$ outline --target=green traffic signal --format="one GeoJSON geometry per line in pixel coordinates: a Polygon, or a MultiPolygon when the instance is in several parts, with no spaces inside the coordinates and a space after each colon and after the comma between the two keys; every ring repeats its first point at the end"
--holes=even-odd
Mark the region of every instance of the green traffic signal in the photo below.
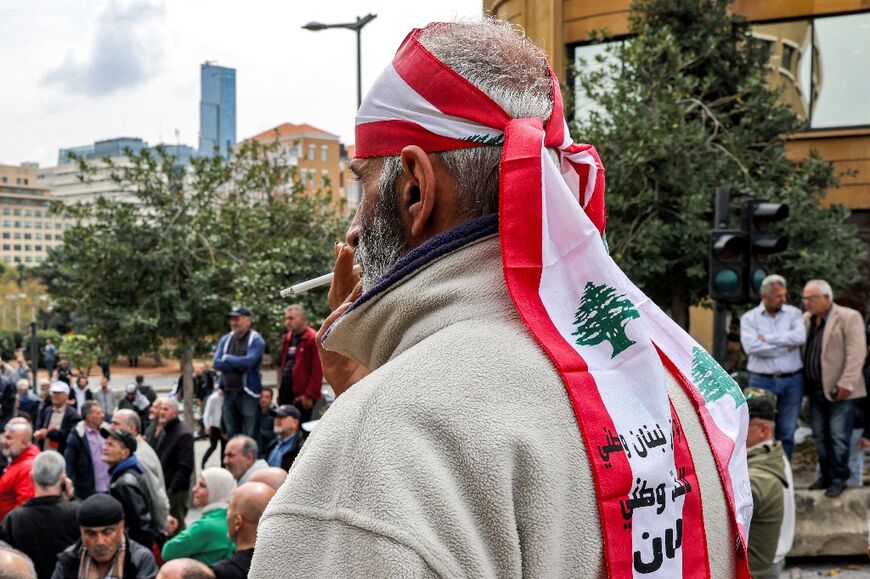
{"type": "Polygon", "coordinates": [[[759,269],[755,269],[752,273],[751,280],[752,287],[755,292],[760,295],[761,287],[763,280],[767,277],[768,273],[765,269],[759,269]]]}
{"type": "Polygon", "coordinates": [[[724,269],[715,273],[713,280],[713,289],[715,293],[730,295],[739,291],[740,287],[740,276],[734,269],[724,269]]]}

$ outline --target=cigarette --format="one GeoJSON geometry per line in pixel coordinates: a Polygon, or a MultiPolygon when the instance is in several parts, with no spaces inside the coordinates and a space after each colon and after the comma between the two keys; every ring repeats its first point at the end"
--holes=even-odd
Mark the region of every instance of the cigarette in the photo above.
{"type": "MultiPolygon", "coordinates": [[[[332,272],[313,279],[294,285],[280,291],[280,296],[283,298],[287,298],[315,288],[330,284],[334,277],[334,272],[332,272]]],[[[353,268],[352,272],[359,273],[361,270],[361,266],[357,264],[353,268]]]]}

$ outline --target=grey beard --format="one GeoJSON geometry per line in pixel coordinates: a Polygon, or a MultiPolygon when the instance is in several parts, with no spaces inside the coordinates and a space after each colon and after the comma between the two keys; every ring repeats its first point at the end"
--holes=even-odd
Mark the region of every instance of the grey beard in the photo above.
{"type": "Polygon", "coordinates": [[[382,189],[379,184],[378,199],[371,219],[362,218],[361,223],[361,232],[355,252],[356,261],[363,268],[361,279],[364,291],[370,290],[388,271],[398,260],[409,252],[410,248],[404,236],[395,190],[395,182],[388,184],[382,189]]]}

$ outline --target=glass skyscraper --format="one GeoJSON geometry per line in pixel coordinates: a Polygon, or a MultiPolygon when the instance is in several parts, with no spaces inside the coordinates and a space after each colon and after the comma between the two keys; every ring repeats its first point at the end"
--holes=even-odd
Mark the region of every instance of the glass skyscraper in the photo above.
{"type": "Polygon", "coordinates": [[[209,156],[217,154],[228,158],[236,142],[236,69],[218,66],[205,62],[201,67],[200,133],[199,144],[199,154],[209,156]]]}

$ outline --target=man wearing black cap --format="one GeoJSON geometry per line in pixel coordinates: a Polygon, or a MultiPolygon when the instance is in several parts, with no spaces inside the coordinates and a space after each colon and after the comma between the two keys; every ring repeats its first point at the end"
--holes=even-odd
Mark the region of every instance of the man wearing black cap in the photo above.
{"type": "Polygon", "coordinates": [[[58,555],[58,561],[51,579],[71,579],[83,577],[152,579],[157,576],[158,568],[153,555],[150,550],[125,535],[125,510],[118,500],[105,494],[95,494],[82,502],[78,512],[78,522],[81,534],[81,538],[58,555]]]}
{"type": "Polygon", "coordinates": [[[300,429],[301,415],[299,409],[292,405],[286,403],[271,411],[274,418],[274,428],[277,436],[268,446],[266,451],[267,461],[270,466],[289,470],[300,450],[304,441],[303,435],[300,429]]]}
{"type": "Polygon", "coordinates": [[[784,452],[782,443],[774,438],[776,414],[773,403],[767,397],[750,397],[748,405],[750,419],[746,442],[749,474],[754,506],[749,532],[748,550],[750,570],[753,577],[776,577],[783,567],[785,556],[791,548],[794,534],[794,492],[791,468],[784,452]]]}
{"type": "Polygon", "coordinates": [[[220,387],[224,390],[223,415],[228,438],[241,434],[254,438],[257,434],[257,418],[259,410],[259,399],[262,389],[261,364],[265,343],[261,335],[252,328],[252,312],[245,307],[236,307],[229,314],[231,332],[222,337],[216,350],[213,362],[214,368],[220,372],[220,387]]]}
{"type": "Polygon", "coordinates": [[[153,509],[151,483],[135,454],[137,443],[135,438],[128,430],[106,430],[101,432],[106,439],[102,457],[104,462],[109,465],[109,472],[111,479],[109,493],[122,504],[128,532],[133,540],[149,548],[160,534],[159,526],[152,516],[153,509]]]}

